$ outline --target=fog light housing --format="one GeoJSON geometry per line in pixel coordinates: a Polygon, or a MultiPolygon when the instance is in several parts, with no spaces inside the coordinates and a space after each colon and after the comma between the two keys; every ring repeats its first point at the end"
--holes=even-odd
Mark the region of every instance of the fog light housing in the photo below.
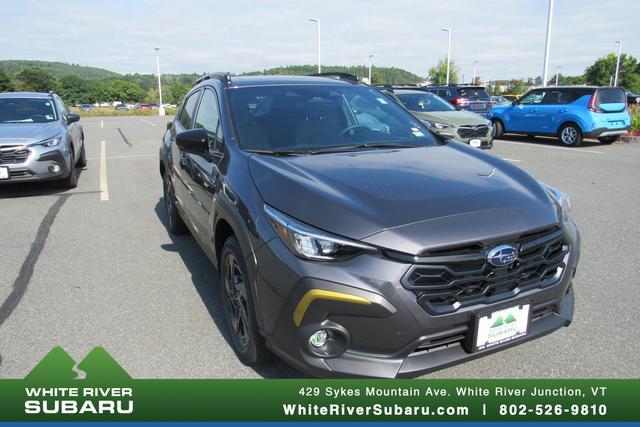
{"type": "Polygon", "coordinates": [[[318,348],[323,347],[326,343],[329,336],[328,332],[327,331],[323,329],[324,330],[319,330],[312,334],[309,339],[309,342],[313,347],[318,348]]]}
{"type": "Polygon", "coordinates": [[[58,163],[54,162],[53,162],[49,164],[48,168],[51,173],[60,173],[62,169],[60,165],[58,163]]]}

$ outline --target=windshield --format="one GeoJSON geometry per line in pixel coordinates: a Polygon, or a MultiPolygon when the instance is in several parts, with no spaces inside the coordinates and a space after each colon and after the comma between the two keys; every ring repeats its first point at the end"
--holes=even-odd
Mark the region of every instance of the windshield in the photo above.
{"type": "Polygon", "coordinates": [[[408,110],[419,112],[448,111],[455,111],[455,108],[451,106],[448,102],[433,94],[429,93],[395,93],[408,110]]]}
{"type": "Polygon", "coordinates": [[[471,99],[489,99],[489,95],[483,87],[459,87],[458,90],[460,96],[464,98],[471,99]]]}
{"type": "Polygon", "coordinates": [[[436,145],[436,141],[426,128],[418,120],[377,90],[365,86],[309,85],[285,85],[279,86],[262,86],[239,88],[228,91],[235,122],[237,138],[241,147],[248,150],[308,153],[336,148],[369,148],[373,145],[418,147],[436,145]]]}
{"type": "Polygon", "coordinates": [[[52,99],[40,98],[0,98],[0,123],[44,123],[58,120],[52,99]]]}

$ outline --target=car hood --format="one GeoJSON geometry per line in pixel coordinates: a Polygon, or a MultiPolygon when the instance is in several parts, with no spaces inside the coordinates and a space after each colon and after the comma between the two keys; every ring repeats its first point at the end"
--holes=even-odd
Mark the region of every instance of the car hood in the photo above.
{"type": "Polygon", "coordinates": [[[17,124],[11,123],[0,123],[0,145],[4,145],[23,144],[27,145],[45,140],[49,138],[57,136],[61,133],[60,124],[57,122],[51,122],[49,123],[21,123],[17,124]]]}
{"type": "Polygon", "coordinates": [[[417,254],[426,249],[447,244],[483,240],[492,236],[518,233],[559,223],[558,210],[549,197],[535,180],[518,168],[500,159],[454,142],[444,146],[377,150],[294,157],[277,157],[255,154],[249,158],[249,171],[265,203],[305,223],[336,234],[406,253],[417,254]]]}
{"type": "Polygon", "coordinates": [[[432,122],[437,122],[456,126],[465,125],[483,125],[487,123],[486,119],[475,113],[463,110],[447,111],[423,112],[413,112],[414,115],[420,119],[432,122]]]}

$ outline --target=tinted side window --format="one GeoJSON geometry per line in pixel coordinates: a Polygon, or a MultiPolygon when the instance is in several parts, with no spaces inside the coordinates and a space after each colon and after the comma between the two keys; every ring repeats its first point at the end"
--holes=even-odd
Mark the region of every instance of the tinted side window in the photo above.
{"type": "Polygon", "coordinates": [[[541,104],[545,94],[546,93],[542,90],[533,90],[528,93],[521,99],[520,103],[524,105],[537,105],[541,104]]]}
{"type": "Polygon", "coordinates": [[[192,118],[194,114],[198,99],[201,92],[199,91],[189,96],[184,102],[184,106],[181,112],[180,116],[179,121],[183,128],[189,129],[191,124],[192,118]]]}
{"type": "Polygon", "coordinates": [[[222,152],[223,138],[218,101],[216,94],[211,90],[208,89],[204,91],[193,128],[201,128],[206,130],[208,135],[209,149],[213,152],[222,152]]]}

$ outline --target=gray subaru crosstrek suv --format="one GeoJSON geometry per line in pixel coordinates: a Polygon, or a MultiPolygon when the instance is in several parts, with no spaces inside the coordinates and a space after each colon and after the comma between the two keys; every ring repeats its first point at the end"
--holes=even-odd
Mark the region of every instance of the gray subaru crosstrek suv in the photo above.
{"type": "Polygon", "coordinates": [[[85,167],[87,163],[84,142],[84,134],[79,115],[71,113],[60,97],[54,93],[9,92],[0,94],[0,183],[35,181],[58,180],[63,188],[73,188],[77,186],[78,178],[77,167],[85,167]]]}

